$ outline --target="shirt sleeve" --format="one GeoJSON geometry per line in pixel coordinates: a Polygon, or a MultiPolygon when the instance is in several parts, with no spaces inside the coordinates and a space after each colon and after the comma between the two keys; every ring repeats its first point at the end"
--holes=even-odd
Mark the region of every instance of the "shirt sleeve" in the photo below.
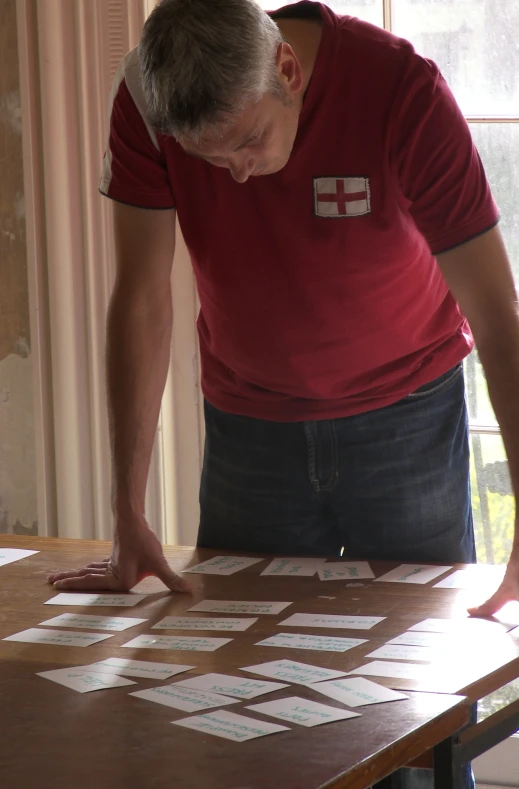
{"type": "Polygon", "coordinates": [[[153,209],[170,209],[176,207],[167,170],[165,157],[158,142],[157,136],[143,116],[134,99],[127,81],[128,76],[123,76],[118,85],[116,74],[110,111],[108,143],[103,162],[103,167],[99,187],[101,193],[117,201],[138,207],[153,209]]]}
{"type": "Polygon", "coordinates": [[[391,137],[391,158],[396,168],[401,191],[414,222],[428,243],[433,255],[439,254],[487,231],[499,221],[499,211],[493,199],[481,160],[470,133],[469,127],[438,67],[433,62],[413,54],[400,87],[396,115],[391,137]]]}

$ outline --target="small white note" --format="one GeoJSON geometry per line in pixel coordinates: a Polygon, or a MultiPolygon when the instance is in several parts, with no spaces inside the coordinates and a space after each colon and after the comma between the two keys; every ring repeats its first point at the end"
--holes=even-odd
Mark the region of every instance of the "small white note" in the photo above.
{"type": "Polygon", "coordinates": [[[283,576],[305,576],[309,577],[313,576],[324,563],[325,559],[307,558],[294,558],[282,557],[273,560],[261,573],[262,576],[270,576],[274,575],[283,576]]]}
{"type": "Polygon", "coordinates": [[[277,661],[272,661],[250,666],[240,668],[240,670],[292,683],[301,684],[308,684],[325,680],[338,678],[344,676],[346,672],[324,668],[300,662],[284,659],[277,661]]]}
{"type": "Polygon", "coordinates": [[[205,600],[188,609],[191,612],[227,613],[232,614],[278,614],[288,606],[292,604],[291,602],[250,601],[215,600],[205,600]]]}
{"type": "Polygon", "coordinates": [[[375,577],[368,562],[345,562],[328,562],[321,566],[318,572],[320,580],[332,580],[371,579],[375,577]]]}
{"type": "Polygon", "coordinates": [[[20,560],[26,558],[39,552],[34,550],[17,549],[9,548],[0,548],[0,567],[20,560]]]}
{"type": "Polygon", "coordinates": [[[251,711],[308,727],[312,727],[323,724],[355,717],[359,717],[359,713],[348,711],[322,704],[299,697],[295,696],[248,706],[245,708],[251,711]]]}
{"type": "Polygon", "coordinates": [[[388,582],[418,584],[425,584],[442,574],[452,569],[452,566],[442,566],[420,565],[403,564],[375,580],[378,582],[388,582]]]}
{"type": "Polygon", "coordinates": [[[195,668],[194,666],[177,664],[162,663],[116,658],[109,658],[90,665],[77,667],[80,669],[96,672],[110,673],[141,678],[162,679],[167,679],[171,677],[195,668]]]}
{"type": "Polygon", "coordinates": [[[413,646],[436,647],[446,643],[446,637],[444,633],[409,631],[408,631],[392,639],[387,642],[388,645],[402,645],[413,646]]]}
{"type": "Polygon", "coordinates": [[[48,629],[31,628],[5,638],[2,640],[9,641],[42,644],[85,647],[97,643],[113,636],[108,634],[88,633],[78,633],[48,629]]]}
{"type": "Polygon", "coordinates": [[[366,630],[371,628],[385,619],[385,617],[333,615],[315,614],[294,614],[279,624],[283,626],[292,626],[318,628],[325,627],[331,629],[359,629],[366,630]]]}
{"type": "Polygon", "coordinates": [[[122,645],[122,647],[133,648],[161,649],[197,651],[213,651],[230,642],[232,639],[204,637],[161,636],[145,635],[141,635],[122,645]]]}
{"type": "Polygon", "coordinates": [[[41,625],[62,627],[79,628],[90,628],[104,630],[122,631],[146,622],[146,619],[125,617],[115,617],[93,616],[78,614],[65,613],[40,623],[41,625]]]}
{"type": "Polygon", "coordinates": [[[395,678],[402,678],[420,680],[430,676],[430,670],[429,666],[404,663],[375,660],[373,662],[360,666],[353,671],[348,672],[349,675],[368,675],[395,678]]]}
{"type": "Polygon", "coordinates": [[[237,742],[241,742],[259,737],[290,730],[289,727],[267,723],[223,710],[173,721],[173,724],[200,731],[206,734],[210,734],[237,742]]]}
{"type": "Polygon", "coordinates": [[[230,575],[250,566],[265,560],[259,558],[241,557],[231,556],[218,556],[183,570],[184,573],[208,574],[225,575],[230,575]]]}
{"type": "Polygon", "coordinates": [[[408,696],[387,688],[369,680],[359,677],[354,677],[350,678],[321,682],[310,685],[313,689],[350,707],[355,707],[406,699],[408,696]]]}
{"type": "Polygon", "coordinates": [[[127,594],[109,594],[83,593],[76,592],[72,593],[60,593],[44,603],[48,605],[79,606],[86,607],[131,607],[141,602],[147,596],[129,593],[127,594]]]}
{"type": "Polygon", "coordinates": [[[460,626],[461,620],[429,618],[410,627],[409,630],[413,631],[437,633],[448,633],[460,626]]]}
{"type": "Polygon", "coordinates": [[[154,629],[192,630],[209,631],[244,631],[257,621],[257,618],[226,618],[208,617],[204,618],[190,617],[168,616],[161,620],[151,628],[154,629]]]}
{"type": "Polygon", "coordinates": [[[490,585],[499,585],[503,578],[506,568],[504,565],[473,565],[468,568],[457,570],[446,578],[434,585],[434,588],[476,589],[480,587],[486,587],[490,585]]]}
{"type": "Polygon", "coordinates": [[[218,693],[239,698],[250,699],[288,687],[288,685],[284,683],[271,682],[255,680],[215,673],[211,673],[205,675],[197,676],[175,683],[176,687],[183,686],[194,688],[200,690],[218,693]]]}
{"type": "Polygon", "coordinates": [[[80,693],[85,693],[100,690],[136,684],[135,682],[123,678],[114,674],[95,672],[90,672],[81,667],[52,670],[38,673],[39,676],[65,686],[80,693]]]}
{"type": "Polygon", "coordinates": [[[394,645],[386,644],[381,647],[366,655],[365,657],[382,659],[413,660],[428,662],[432,661],[438,653],[430,648],[422,646],[394,645]]]}
{"type": "Polygon", "coordinates": [[[238,700],[218,694],[185,687],[179,687],[178,683],[144,690],[131,693],[130,695],[142,699],[158,703],[187,712],[195,712],[216,707],[238,703],[238,700]]]}
{"type": "Polygon", "coordinates": [[[446,619],[429,618],[418,623],[410,628],[411,631],[439,633],[444,633],[458,637],[469,637],[506,631],[507,626],[498,621],[484,619],[473,617],[464,617],[466,618],[446,619]]]}
{"type": "Polygon", "coordinates": [[[260,646],[302,649],[308,649],[325,651],[344,652],[366,642],[366,639],[358,639],[291,633],[279,633],[254,644],[260,646]]]}

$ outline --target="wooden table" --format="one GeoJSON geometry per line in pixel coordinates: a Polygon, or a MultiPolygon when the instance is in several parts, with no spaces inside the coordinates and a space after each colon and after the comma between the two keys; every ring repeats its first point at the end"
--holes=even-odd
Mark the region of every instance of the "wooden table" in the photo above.
{"type": "MultiPolygon", "coordinates": [[[[138,680],[138,686],[82,695],[36,676],[38,671],[84,664],[112,656],[197,665],[196,673],[214,672],[240,674],[239,667],[285,658],[349,672],[364,662],[364,655],[428,616],[449,618],[460,610],[460,594],[454,590],[367,581],[348,583],[341,581],[322,582],[317,578],[259,577],[264,562],[229,576],[189,575],[195,590],[193,596],[168,594],[158,579],[147,579],[138,587],[150,595],[132,609],[88,609],[88,613],[128,615],[151,619],[149,624],[116,634],[106,641],[83,649],[0,641],[0,771],[2,789],[171,789],[196,789],[207,786],[218,789],[363,789],[422,756],[441,743],[436,763],[443,779],[452,773],[453,784],[442,784],[442,789],[455,785],[457,733],[468,721],[468,705],[461,695],[473,702],[517,677],[519,670],[519,641],[498,629],[466,660],[431,666],[429,679],[420,682],[372,677],[375,682],[410,691],[408,700],[359,708],[362,717],[309,729],[293,725],[290,731],[238,744],[169,725],[187,713],[129,697],[129,691],[155,686],[157,681],[138,680]],[[233,641],[215,652],[172,652],[161,650],[130,650],[119,647],[166,615],[182,615],[197,601],[211,599],[294,601],[280,616],[263,616],[244,633],[232,633],[233,641]],[[296,612],[377,615],[388,617],[370,631],[334,631],[334,635],[368,638],[368,643],[342,653],[279,649],[255,646],[256,642],[277,631],[279,621],[296,612]]],[[[1,547],[24,547],[41,551],[31,557],[0,568],[0,639],[66,611],[81,612],[82,608],[42,607],[55,591],[44,582],[49,570],[70,568],[108,555],[107,543],[0,536],[1,547]]],[[[175,571],[213,556],[214,552],[175,547],[165,551],[175,571]]],[[[327,704],[328,699],[308,688],[294,684],[289,692],[327,704]]],[[[287,695],[287,690],[230,708],[239,714],[245,705],[287,695]]],[[[394,567],[395,563],[371,563],[377,577],[394,567]]]]}

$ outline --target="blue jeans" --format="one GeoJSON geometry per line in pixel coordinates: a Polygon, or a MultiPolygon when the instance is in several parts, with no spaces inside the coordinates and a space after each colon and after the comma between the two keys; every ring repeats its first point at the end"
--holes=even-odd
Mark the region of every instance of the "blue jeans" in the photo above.
{"type": "MultiPolygon", "coordinates": [[[[462,365],[458,366],[391,406],[344,418],[292,423],[278,423],[224,413],[205,402],[206,442],[200,493],[201,512],[198,545],[215,549],[287,555],[339,556],[343,548],[347,558],[390,560],[403,562],[468,563],[476,561],[470,496],[468,427],[462,365]]],[[[395,789],[429,789],[433,785],[430,771],[402,770],[395,776],[395,789]]],[[[462,789],[471,789],[474,785],[468,765],[462,789]]]]}

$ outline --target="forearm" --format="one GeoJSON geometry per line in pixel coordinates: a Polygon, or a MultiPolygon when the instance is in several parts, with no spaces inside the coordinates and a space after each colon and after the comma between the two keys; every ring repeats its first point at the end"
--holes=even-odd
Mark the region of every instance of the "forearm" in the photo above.
{"type": "Polygon", "coordinates": [[[106,353],[108,414],[109,420],[112,466],[112,505],[115,513],[125,512],[144,513],[145,492],[152,450],[169,362],[172,321],[171,292],[150,295],[129,292],[116,286],[111,300],[107,324],[107,349],[106,353]]]}
{"type": "MultiPolygon", "coordinates": [[[[502,326],[500,331],[495,333],[496,340],[479,346],[478,351],[486,376],[490,399],[500,427],[507,455],[512,486],[517,503],[519,499],[519,320],[515,320],[515,325],[502,326]]],[[[514,544],[519,549],[519,533],[516,529],[514,544]]]]}

